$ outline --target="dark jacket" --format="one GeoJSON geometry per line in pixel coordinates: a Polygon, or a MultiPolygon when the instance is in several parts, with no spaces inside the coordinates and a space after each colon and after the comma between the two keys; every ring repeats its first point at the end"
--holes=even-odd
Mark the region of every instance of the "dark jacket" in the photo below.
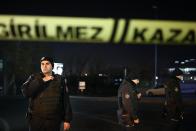
{"type": "Polygon", "coordinates": [[[64,120],[62,121],[70,122],[72,118],[72,112],[68,91],[68,89],[66,85],[65,80],[62,76],[54,74],[53,73],[54,79],[49,81],[45,82],[41,79],[45,76],[41,73],[37,73],[30,76],[27,80],[22,86],[22,91],[23,95],[29,99],[29,104],[28,111],[32,116],[36,116],[48,119],[58,118],[64,120]]]}
{"type": "Polygon", "coordinates": [[[183,110],[183,103],[181,93],[180,82],[181,80],[174,76],[173,76],[166,82],[165,86],[166,100],[166,106],[169,118],[177,120],[179,120],[182,114],[183,110]]]}
{"type": "Polygon", "coordinates": [[[137,119],[138,118],[137,114],[138,110],[138,102],[137,93],[138,93],[135,89],[136,85],[135,83],[131,81],[129,83],[127,80],[123,80],[123,81],[120,86],[118,90],[118,101],[119,109],[123,110],[122,111],[122,113],[128,114],[129,118],[129,119],[133,124],[133,120],[137,119]]]}

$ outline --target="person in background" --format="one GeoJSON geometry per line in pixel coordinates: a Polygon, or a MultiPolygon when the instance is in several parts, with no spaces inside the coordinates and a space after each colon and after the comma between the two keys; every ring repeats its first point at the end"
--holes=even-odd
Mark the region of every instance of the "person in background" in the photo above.
{"type": "Polygon", "coordinates": [[[138,125],[140,122],[138,115],[138,101],[141,97],[141,93],[137,91],[137,86],[139,83],[140,82],[138,74],[132,73],[125,77],[125,78],[121,84],[118,90],[118,107],[119,107],[117,111],[118,118],[119,124],[121,124],[123,126],[123,130],[126,131],[137,131],[138,129],[138,125]]]}
{"type": "Polygon", "coordinates": [[[171,76],[167,82],[165,84],[165,103],[165,116],[168,120],[169,121],[169,125],[166,130],[169,131],[178,131],[180,129],[181,123],[183,119],[183,102],[181,94],[180,82],[183,80],[183,72],[179,69],[178,68],[173,71],[171,76]]]}

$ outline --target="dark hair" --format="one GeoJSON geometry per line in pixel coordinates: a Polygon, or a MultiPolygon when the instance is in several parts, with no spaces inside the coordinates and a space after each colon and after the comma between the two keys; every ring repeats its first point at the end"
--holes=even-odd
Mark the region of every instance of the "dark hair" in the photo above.
{"type": "Polygon", "coordinates": [[[40,60],[40,62],[45,61],[49,61],[51,63],[52,67],[54,67],[54,63],[53,58],[46,56],[42,57],[40,60]]]}
{"type": "Polygon", "coordinates": [[[140,79],[140,75],[138,73],[134,72],[130,72],[130,74],[129,72],[126,78],[128,80],[140,79]]]}
{"type": "Polygon", "coordinates": [[[183,75],[183,72],[178,68],[176,68],[172,73],[173,76],[178,76],[183,75]]]}

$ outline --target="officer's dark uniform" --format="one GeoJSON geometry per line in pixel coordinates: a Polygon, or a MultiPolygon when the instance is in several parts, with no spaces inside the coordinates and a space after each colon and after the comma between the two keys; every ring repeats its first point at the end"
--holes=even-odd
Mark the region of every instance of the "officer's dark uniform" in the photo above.
{"type": "Polygon", "coordinates": [[[167,114],[169,121],[169,126],[167,130],[176,131],[177,131],[183,118],[183,106],[181,93],[180,82],[181,80],[175,76],[181,75],[183,74],[182,71],[178,70],[175,70],[173,73],[173,74],[170,79],[169,79],[165,85],[166,99],[165,104],[168,115],[167,114]]]}
{"type": "Polygon", "coordinates": [[[45,76],[41,73],[31,75],[28,79],[23,85],[22,87],[22,91],[25,97],[29,98],[28,116],[30,131],[60,131],[60,126],[63,121],[68,122],[70,122],[72,118],[72,111],[70,103],[70,101],[67,88],[64,79],[59,75],[53,74],[54,79],[49,81],[45,82],[41,79],[45,76]]]}
{"type": "Polygon", "coordinates": [[[130,80],[125,79],[121,84],[118,90],[118,103],[119,107],[118,112],[117,110],[118,116],[119,124],[124,125],[122,126],[126,129],[123,130],[135,131],[136,130],[136,126],[133,121],[138,118],[137,114],[138,108],[138,102],[137,93],[139,93],[135,90],[134,89],[136,85],[135,83],[130,80]]]}

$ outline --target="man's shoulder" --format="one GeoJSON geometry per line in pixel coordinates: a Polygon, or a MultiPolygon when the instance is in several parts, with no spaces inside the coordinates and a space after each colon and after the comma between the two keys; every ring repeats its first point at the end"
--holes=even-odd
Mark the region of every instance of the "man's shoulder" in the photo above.
{"type": "Polygon", "coordinates": [[[62,80],[65,80],[66,78],[64,75],[54,74],[55,77],[62,80]]]}
{"type": "Polygon", "coordinates": [[[35,78],[39,78],[43,77],[43,74],[41,73],[32,73],[30,76],[30,77],[35,78]]]}
{"type": "Polygon", "coordinates": [[[67,84],[67,80],[66,76],[57,74],[53,75],[60,81],[61,81],[62,86],[63,85],[66,85],[67,84]]]}
{"type": "Polygon", "coordinates": [[[54,76],[58,78],[62,78],[63,76],[58,74],[54,74],[54,76]]]}
{"type": "Polygon", "coordinates": [[[132,86],[127,80],[123,80],[123,81],[120,86],[120,89],[123,90],[127,90],[131,88],[132,86]]]}

